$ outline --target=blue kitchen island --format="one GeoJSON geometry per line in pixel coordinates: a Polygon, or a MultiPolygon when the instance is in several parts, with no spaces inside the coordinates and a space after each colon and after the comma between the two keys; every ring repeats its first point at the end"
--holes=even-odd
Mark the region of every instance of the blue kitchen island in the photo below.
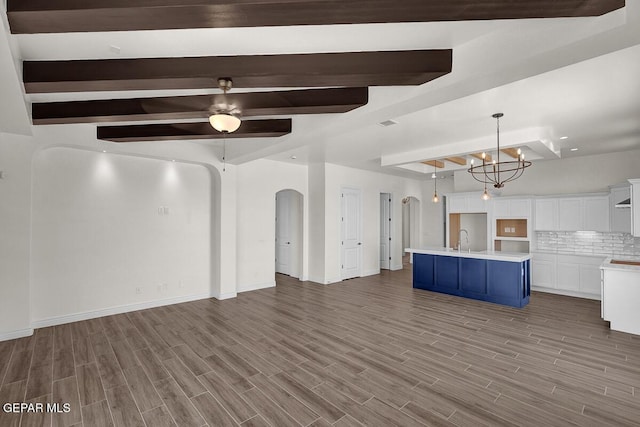
{"type": "Polygon", "coordinates": [[[473,252],[459,252],[452,249],[442,248],[435,249],[404,249],[412,254],[413,270],[413,288],[421,289],[469,298],[520,308],[528,304],[530,297],[530,254],[495,252],[491,251],[473,252]]]}

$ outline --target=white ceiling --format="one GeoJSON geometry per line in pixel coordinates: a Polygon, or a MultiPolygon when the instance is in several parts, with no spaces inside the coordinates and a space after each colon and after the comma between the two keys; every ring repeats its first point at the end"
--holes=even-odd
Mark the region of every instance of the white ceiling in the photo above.
{"type": "MultiPolygon", "coordinates": [[[[369,104],[350,113],[294,117],[292,134],[281,138],[234,140],[228,149],[228,160],[237,164],[260,158],[297,162],[323,161],[408,176],[419,174],[395,166],[418,161],[491,149],[495,143],[495,121],[490,114],[503,111],[501,141],[507,146],[528,146],[527,157],[535,160],[542,145],[553,146],[564,157],[640,148],[640,0],[628,0],[625,8],[597,18],[536,19],[531,20],[359,25],[314,26],[54,34],[8,36],[5,17],[5,37],[15,45],[14,55],[23,60],[47,60],[217,55],[230,55],[452,48],[454,53],[453,70],[449,75],[417,87],[371,87],[369,104]],[[379,122],[391,119],[398,125],[382,127],[379,122]]],[[[208,91],[154,91],[25,95],[26,102],[190,94],[208,91]]],[[[218,144],[200,141],[192,144],[218,144]]]]}

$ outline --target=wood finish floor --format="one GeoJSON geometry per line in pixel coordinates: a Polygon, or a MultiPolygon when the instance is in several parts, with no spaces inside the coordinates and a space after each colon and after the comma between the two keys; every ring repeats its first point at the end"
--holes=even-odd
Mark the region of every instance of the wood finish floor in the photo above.
{"type": "Polygon", "coordinates": [[[70,402],[72,412],[59,414],[8,414],[0,411],[0,426],[238,426],[413,426],[557,426],[631,426],[640,424],[640,337],[610,331],[599,315],[599,302],[539,293],[534,293],[527,308],[516,309],[412,289],[409,269],[327,286],[299,282],[285,276],[277,277],[277,287],[243,294],[229,301],[203,300],[40,329],[33,336],[0,343],[0,402],[70,402]]]}

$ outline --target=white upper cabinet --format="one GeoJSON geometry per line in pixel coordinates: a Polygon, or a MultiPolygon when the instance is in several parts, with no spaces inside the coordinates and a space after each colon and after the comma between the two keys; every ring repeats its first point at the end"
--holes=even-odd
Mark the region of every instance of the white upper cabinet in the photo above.
{"type": "Polygon", "coordinates": [[[493,202],[493,214],[495,218],[522,218],[529,219],[531,216],[531,198],[525,199],[495,199],[493,202]]]}
{"type": "Polygon", "coordinates": [[[537,199],[535,202],[535,229],[543,231],[553,231],[558,230],[558,199],[537,199]]]}
{"type": "Polygon", "coordinates": [[[488,211],[488,202],[481,198],[481,193],[463,193],[459,194],[453,194],[447,195],[448,213],[483,213],[488,211]]]}
{"type": "Polygon", "coordinates": [[[466,212],[467,207],[467,203],[466,196],[458,195],[449,195],[447,199],[449,210],[450,212],[455,213],[462,212],[466,212]]]}
{"type": "Polygon", "coordinates": [[[610,216],[611,232],[618,232],[631,233],[631,210],[630,206],[616,208],[615,205],[630,198],[630,185],[620,186],[611,188],[610,199],[610,216]]]}
{"type": "Polygon", "coordinates": [[[511,199],[509,206],[510,218],[531,218],[531,199],[511,199]]]}
{"type": "Polygon", "coordinates": [[[609,197],[605,195],[593,195],[595,196],[573,197],[543,198],[535,200],[535,229],[542,231],[593,231],[606,232],[610,231],[610,216],[609,197]]]}
{"type": "Polygon", "coordinates": [[[584,226],[583,230],[605,232],[610,231],[609,199],[608,196],[600,196],[596,197],[584,198],[584,226]]]}
{"type": "Polygon", "coordinates": [[[581,198],[558,199],[558,230],[565,231],[575,231],[584,230],[583,225],[584,220],[583,201],[581,198]]]}
{"type": "Polygon", "coordinates": [[[640,179],[630,179],[629,181],[631,184],[631,222],[632,234],[636,237],[640,237],[640,179]]]}

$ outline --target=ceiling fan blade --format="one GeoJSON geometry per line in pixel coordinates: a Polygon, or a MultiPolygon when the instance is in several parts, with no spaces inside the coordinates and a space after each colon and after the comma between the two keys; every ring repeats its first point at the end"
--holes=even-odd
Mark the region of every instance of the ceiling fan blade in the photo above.
{"type": "Polygon", "coordinates": [[[224,135],[212,128],[209,122],[160,124],[113,126],[98,126],[97,131],[97,139],[120,143],[131,142],[209,139],[223,139],[279,137],[291,133],[292,121],[288,119],[282,119],[246,120],[242,122],[238,130],[224,135]]]}
{"type": "MultiPolygon", "coordinates": [[[[190,96],[101,100],[40,103],[32,103],[32,117],[34,125],[47,124],[59,124],[105,122],[190,119],[208,117],[211,105],[216,102],[216,95],[196,95],[190,96]]],[[[241,110],[244,117],[257,116],[273,116],[282,115],[340,113],[349,111],[368,103],[368,89],[364,87],[347,88],[311,89],[227,94],[226,101],[241,110]]]]}

